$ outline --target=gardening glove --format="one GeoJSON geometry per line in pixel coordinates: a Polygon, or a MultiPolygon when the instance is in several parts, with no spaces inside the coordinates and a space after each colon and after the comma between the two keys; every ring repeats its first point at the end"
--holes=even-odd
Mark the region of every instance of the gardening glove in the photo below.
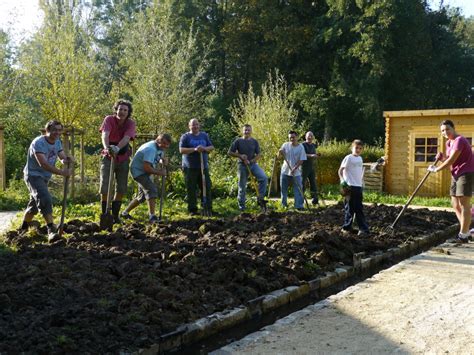
{"type": "Polygon", "coordinates": [[[434,173],[438,172],[439,170],[436,166],[432,165],[430,165],[427,169],[427,171],[434,173]]]}
{"type": "Polygon", "coordinates": [[[340,182],[340,191],[341,195],[345,197],[346,196],[350,195],[350,193],[351,189],[349,184],[344,180],[340,182]]]}
{"type": "Polygon", "coordinates": [[[114,145],[110,145],[108,150],[114,155],[116,155],[120,150],[120,148],[118,146],[114,145]]]}

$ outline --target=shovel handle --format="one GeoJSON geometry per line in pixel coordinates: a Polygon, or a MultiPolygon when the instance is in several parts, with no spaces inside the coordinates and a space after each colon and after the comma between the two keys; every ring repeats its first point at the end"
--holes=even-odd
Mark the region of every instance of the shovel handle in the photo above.
{"type": "MultiPolygon", "coordinates": [[[[311,209],[307,200],[302,189],[302,185],[301,187],[298,182],[294,178],[294,183],[297,187],[303,198],[305,203],[308,210],[311,211],[311,209]]],[[[284,160],[288,166],[291,172],[292,168],[288,160],[287,160],[285,155],[283,155],[284,159],[284,160]]],[[[293,177],[295,177],[294,175],[293,177]]]]}
{"type": "MultiPolygon", "coordinates": [[[[69,180],[69,176],[65,176],[64,179],[63,199],[62,204],[61,216],[58,231],[59,236],[62,237],[62,236],[64,229],[65,212],[67,207],[67,199],[69,180]]],[[[70,169],[70,161],[69,158],[66,162],[66,169],[70,169]]]]}

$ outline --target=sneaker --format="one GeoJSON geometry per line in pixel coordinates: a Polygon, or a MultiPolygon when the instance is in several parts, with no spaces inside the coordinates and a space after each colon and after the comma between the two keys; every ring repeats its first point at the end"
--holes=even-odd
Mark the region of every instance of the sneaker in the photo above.
{"type": "Polygon", "coordinates": [[[122,224],[122,222],[119,216],[117,215],[115,216],[113,216],[113,223],[116,224],[122,224]]]}
{"type": "Polygon", "coordinates": [[[343,228],[342,227],[341,232],[343,236],[347,236],[351,235],[353,231],[352,229],[347,229],[343,228]]]}
{"type": "Polygon", "coordinates": [[[313,198],[315,199],[312,199],[312,204],[314,205],[318,205],[319,203],[318,199],[317,198],[313,198]]]}
{"type": "Polygon", "coordinates": [[[461,236],[461,234],[458,234],[456,238],[454,240],[455,243],[458,244],[463,244],[468,243],[468,238],[466,237],[461,236]]]}
{"type": "Polygon", "coordinates": [[[48,232],[48,236],[47,236],[49,244],[50,243],[52,243],[57,241],[61,239],[61,238],[57,232],[56,232],[50,231],[52,232],[48,232]]]}
{"type": "Polygon", "coordinates": [[[120,215],[121,218],[127,220],[133,220],[133,218],[130,214],[126,212],[122,212],[120,215]]]}
{"type": "Polygon", "coordinates": [[[367,237],[369,235],[369,231],[358,230],[360,231],[356,234],[359,236],[367,237]]]}
{"type": "Polygon", "coordinates": [[[158,217],[156,215],[152,215],[149,219],[149,223],[155,224],[153,223],[159,223],[160,221],[158,217]]]}
{"type": "Polygon", "coordinates": [[[302,207],[298,207],[300,208],[295,208],[295,210],[300,211],[304,211],[304,208],[302,207]]]}

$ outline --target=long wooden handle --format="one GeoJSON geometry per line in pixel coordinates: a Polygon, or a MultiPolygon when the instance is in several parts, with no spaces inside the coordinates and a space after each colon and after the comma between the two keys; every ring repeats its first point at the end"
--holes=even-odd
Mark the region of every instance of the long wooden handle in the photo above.
{"type": "Polygon", "coordinates": [[[204,163],[203,154],[204,153],[200,152],[200,162],[201,166],[202,184],[202,188],[203,198],[204,200],[207,198],[206,185],[206,181],[204,169],[204,163]]]}
{"type": "Polygon", "coordinates": [[[108,185],[107,196],[106,213],[109,213],[111,209],[112,192],[113,188],[114,178],[114,174],[115,160],[114,156],[111,156],[110,166],[109,173],[109,178],[108,185]]]}
{"type": "MultiPolygon", "coordinates": [[[[422,179],[415,189],[414,191],[400,212],[391,226],[393,228],[396,224],[411,202],[417,193],[424,183],[431,173],[430,171],[427,171],[422,179]]],[[[436,159],[432,165],[436,166],[436,165],[439,161],[439,159],[436,159]]]]}
{"type": "MultiPolygon", "coordinates": [[[[60,221],[58,233],[61,238],[64,229],[65,211],[66,213],[67,203],[68,188],[69,182],[69,176],[65,176],[67,177],[64,177],[64,184],[63,195],[62,208],[60,221]]],[[[68,160],[66,164],[66,169],[70,169],[70,161],[68,160]]]]}
{"type": "MultiPolygon", "coordinates": [[[[295,178],[293,181],[294,183],[297,187],[303,198],[308,210],[312,210],[311,209],[307,200],[302,189],[302,185],[301,187],[296,180],[295,178]]],[[[284,155],[284,159],[288,166],[291,172],[292,168],[290,164],[284,155]]],[[[291,176],[295,177],[294,175],[291,176]]]]}

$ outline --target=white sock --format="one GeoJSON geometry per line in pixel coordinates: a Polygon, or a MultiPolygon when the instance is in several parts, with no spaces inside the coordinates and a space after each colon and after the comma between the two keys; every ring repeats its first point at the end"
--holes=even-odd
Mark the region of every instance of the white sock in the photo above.
{"type": "Polygon", "coordinates": [[[469,232],[467,233],[459,233],[459,237],[463,239],[466,239],[470,237],[470,233],[469,232]]]}

